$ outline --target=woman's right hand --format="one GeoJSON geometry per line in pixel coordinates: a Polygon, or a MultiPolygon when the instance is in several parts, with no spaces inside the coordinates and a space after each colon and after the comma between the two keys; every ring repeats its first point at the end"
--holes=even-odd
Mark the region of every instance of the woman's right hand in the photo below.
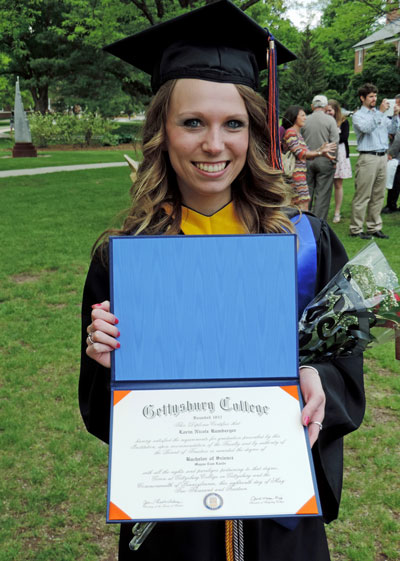
{"type": "Polygon", "coordinates": [[[111,368],[111,351],[120,347],[120,343],[115,339],[121,334],[116,326],[118,324],[118,320],[114,315],[110,313],[110,301],[105,301],[101,303],[92,305],[92,309],[91,316],[92,322],[87,328],[88,336],[86,340],[87,345],[86,354],[101,365],[107,368],[111,368]]]}

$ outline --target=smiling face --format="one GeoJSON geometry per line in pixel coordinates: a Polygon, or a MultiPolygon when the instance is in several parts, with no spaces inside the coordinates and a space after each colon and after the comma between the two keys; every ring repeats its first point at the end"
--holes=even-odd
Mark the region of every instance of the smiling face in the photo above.
{"type": "Polygon", "coordinates": [[[329,116],[335,117],[335,113],[334,109],[331,105],[327,105],[324,110],[326,114],[331,115],[329,116]]]}
{"type": "Polygon", "coordinates": [[[231,186],[244,166],[246,161],[249,137],[249,118],[244,101],[233,84],[211,82],[195,79],[180,79],[172,92],[166,123],[167,149],[170,161],[175,173],[184,204],[204,214],[212,214],[231,201],[231,186]]]}

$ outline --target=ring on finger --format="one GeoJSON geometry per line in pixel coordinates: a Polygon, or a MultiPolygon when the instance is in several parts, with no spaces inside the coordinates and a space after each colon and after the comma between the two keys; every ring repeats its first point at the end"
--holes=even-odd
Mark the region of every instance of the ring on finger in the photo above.
{"type": "Polygon", "coordinates": [[[316,421],[312,421],[308,424],[317,424],[319,427],[320,432],[323,428],[323,424],[320,422],[316,421]]]}
{"type": "Polygon", "coordinates": [[[89,340],[91,345],[92,345],[96,342],[93,339],[93,333],[95,332],[89,332],[88,335],[88,340],[89,340]]]}

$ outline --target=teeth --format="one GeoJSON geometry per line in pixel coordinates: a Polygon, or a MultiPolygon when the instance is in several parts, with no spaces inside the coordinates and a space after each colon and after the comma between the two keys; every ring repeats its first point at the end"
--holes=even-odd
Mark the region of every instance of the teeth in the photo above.
{"type": "Polygon", "coordinates": [[[195,163],[196,167],[203,171],[210,172],[218,172],[223,170],[226,166],[226,162],[222,162],[224,163],[217,163],[213,164],[209,163],[195,163]]]}

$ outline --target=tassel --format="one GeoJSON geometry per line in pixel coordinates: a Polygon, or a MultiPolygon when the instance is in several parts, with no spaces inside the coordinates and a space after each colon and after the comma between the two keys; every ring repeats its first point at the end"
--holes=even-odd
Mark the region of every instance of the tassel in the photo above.
{"type": "Polygon", "coordinates": [[[225,541],[226,557],[226,561],[244,561],[244,543],[243,520],[225,520],[225,541]]]}
{"type": "Polygon", "coordinates": [[[225,520],[225,541],[226,557],[226,561],[234,561],[233,538],[233,521],[231,520],[225,520]]]}
{"type": "Polygon", "coordinates": [[[233,543],[234,555],[235,561],[244,561],[244,543],[243,524],[243,520],[233,520],[233,543]]]}
{"type": "Polygon", "coordinates": [[[279,133],[279,103],[278,86],[277,63],[277,56],[274,37],[270,34],[269,37],[269,51],[267,51],[268,85],[268,93],[267,118],[270,131],[271,140],[270,149],[270,163],[273,169],[278,169],[283,171],[279,133]]]}

